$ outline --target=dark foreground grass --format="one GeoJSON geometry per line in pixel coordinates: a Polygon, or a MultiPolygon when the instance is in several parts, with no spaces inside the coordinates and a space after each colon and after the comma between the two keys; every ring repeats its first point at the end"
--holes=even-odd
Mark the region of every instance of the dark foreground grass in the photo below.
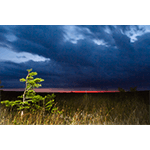
{"type": "Polygon", "coordinates": [[[141,98],[124,96],[113,97],[113,99],[107,97],[107,98],[98,98],[93,99],[93,98],[90,94],[89,97],[86,94],[83,98],[79,99],[72,99],[68,101],[68,100],[63,99],[55,104],[55,105],[58,109],[58,110],[64,112],[61,114],[52,114],[43,110],[38,112],[32,113],[28,111],[24,112],[23,118],[21,118],[21,112],[8,110],[7,108],[1,105],[2,106],[0,112],[0,124],[3,125],[149,125],[149,107],[141,98]]]}

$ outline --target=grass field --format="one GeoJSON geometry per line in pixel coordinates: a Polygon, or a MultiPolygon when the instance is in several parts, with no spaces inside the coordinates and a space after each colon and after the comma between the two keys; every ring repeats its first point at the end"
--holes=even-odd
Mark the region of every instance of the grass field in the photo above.
{"type": "Polygon", "coordinates": [[[138,95],[133,94],[133,96],[129,96],[125,94],[120,95],[120,92],[117,96],[107,97],[95,97],[91,95],[93,94],[85,94],[84,97],[81,97],[77,99],[77,97],[69,97],[69,100],[64,98],[61,99],[55,103],[55,105],[58,109],[58,110],[64,112],[61,114],[52,114],[49,112],[45,112],[43,106],[43,110],[33,113],[29,112],[31,111],[26,111],[23,116],[23,118],[21,118],[21,112],[16,111],[14,110],[10,110],[3,105],[1,103],[0,116],[0,124],[3,125],[149,125],[149,105],[146,104],[142,98],[137,96],[138,95]]]}

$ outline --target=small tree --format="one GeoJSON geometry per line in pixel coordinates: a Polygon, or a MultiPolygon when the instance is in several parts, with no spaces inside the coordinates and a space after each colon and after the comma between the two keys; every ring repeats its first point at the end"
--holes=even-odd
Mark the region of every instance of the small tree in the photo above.
{"type": "Polygon", "coordinates": [[[130,88],[131,93],[132,92],[136,92],[137,90],[137,86],[133,88],[131,86],[130,88]]]}
{"type": "MultiPolygon", "coordinates": [[[[1,102],[1,103],[6,105],[6,107],[12,106],[11,107],[11,108],[15,105],[17,105],[19,111],[20,109],[21,111],[21,117],[22,117],[24,113],[23,112],[24,109],[30,109],[30,107],[32,112],[33,111],[40,110],[41,108],[37,103],[40,101],[44,101],[46,99],[50,99],[55,97],[55,95],[54,94],[50,95],[48,94],[47,96],[43,97],[39,95],[36,95],[35,91],[33,90],[36,86],[37,88],[42,85],[40,84],[36,84],[36,83],[44,81],[44,79],[39,78],[33,79],[35,78],[31,77],[37,75],[37,72],[31,72],[30,74],[30,71],[32,71],[32,68],[27,70],[28,72],[28,76],[27,74],[26,79],[23,78],[19,80],[22,82],[26,82],[25,85],[25,90],[23,94],[23,95],[17,97],[19,98],[23,98],[23,102],[22,100],[11,101],[7,100],[1,102]],[[31,109],[30,105],[31,106],[28,102],[32,102],[32,107],[31,109]]],[[[46,110],[50,110],[53,104],[54,100],[50,100],[50,101],[46,103],[46,110]]],[[[51,112],[54,113],[54,110],[58,110],[57,109],[56,107],[52,109],[51,112]]],[[[57,111],[59,113],[63,113],[58,111],[57,111]]]]}
{"type": "Polygon", "coordinates": [[[126,92],[125,91],[125,90],[119,87],[118,86],[118,91],[122,93],[126,92]]]}

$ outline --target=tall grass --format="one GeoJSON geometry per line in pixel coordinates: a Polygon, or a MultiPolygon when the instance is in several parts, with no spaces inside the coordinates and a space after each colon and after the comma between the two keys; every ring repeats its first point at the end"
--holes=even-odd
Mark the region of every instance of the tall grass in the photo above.
{"type": "Polygon", "coordinates": [[[149,119],[148,121],[149,116],[148,105],[145,104],[142,100],[137,97],[132,98],[127,96],[123,96],[112,98],[114,99],[108,98],[103,99],[98,97],[94,99],[93,98],[90,94],[88,97],[87,93],[83,98],[79,99],[72,99],[68,101],[64,99],[54,105],[58,108],[58,110],[64,112],[61,114],[52,114],[49,112],[45,112],[43,107],[43,110],[33,113],[29,111],[25,111],[25,115],[21,119],[20,114],[21,112],[14,111],[2,106],[0,110],[0,124],[3,125],[148,125],[149,123],[149,119]]]}

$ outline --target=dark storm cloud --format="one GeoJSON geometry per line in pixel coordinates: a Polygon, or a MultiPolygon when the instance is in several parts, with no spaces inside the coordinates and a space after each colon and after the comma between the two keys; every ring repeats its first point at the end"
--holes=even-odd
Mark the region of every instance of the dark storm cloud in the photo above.
{"type": "Polygon", "coordinates": [[[77,45],[75,45],[69,42],[63,43],[62,42],[64,38],[64,31],[62,30],[62,26],[34,26],[20,26],[14,29],[14,34],[16,31],[16,35],[19,39],[16,41],[12,43],[12,44],[14,51],[22,51],[40,55],[46,57],[46,58],[50,58],[58,62],[61,62],[68,63],[71,65],[81,64],[82,65],[91,65],[88,59],[87,58],[90,54],[91,49],[95,48],[93,46],[93,42],[91,45],[91,42],[82,40],[83,41],[79,41],[77,45]],[[89,53],[88,55],[85,54],[89,53]]]}
{"type": "Polygon", "coordinates": [[[18,41],[13,42],[12,45],[13,46],[15,51],[22,52],[22,51],[26,52],[30,52],[30,53],[42,55],[45,57],[46,57],[49,55],[53,56],[52,57],[58,54],[59,50],[57,50],[57,46],[62,43],[63,37],[63,33],[62,26],[41,26],[35,25],[37,26],[15,26],[13,29],[13,33],[18,37],[18,41]]]}
{"type": "Polygon", "coordinates": [[[131,43],[130,40],[130,38],[123,34],[118,30],[117,30],[113,31],[113,32],[112,36],[115,42],[115,44],[119,50],[120,54],[120,56],[127,56],[131,58],[132,60],[134,53],[133,55],[134,51],[134,48],[131,43]]]}
{"type": "MultiPolygon", "coordinates": [[[[82,25],[84,26],[80,26],[78,27],[85,28],[86,28],[90,30],[91,33],[92,31],[92,34],[88,32],[84,32],[86,31],[84,29],[82,32],[84,35],[90,37],[88,38],[96,39],[94,38],[99,39],[103,39],[106,43],[107,41],[108,45],[114,46],[115,43],[113,38],[112,38],[110,34],[106,33],[104,29],[108,28],[106,27],[108,26],[102,26],[104,25],[100,26],[96,25],[92,26],[88,25],[82,25]]],[[[113,30],[111,27],[110,30],[113,30]]]]}
{"type": "Polygon", "coordinates": [[[150,48],[150,33],[146,33],[140,36],[137,36],[137,40],[134,44],[134,45],[136,48],[137,49],[142,50],[143,48],[144,52],[146,50],[148,52],[150,48]]]}
{"type": "MultiPolygon", "coordinates": [[[[39,73],[36,77],[40,77],[45,80],[42,84],[44,88],[56,88],[60,87],[64,88],[79,87],[88,87],[103,88],[107,87],[112,89],[117,87],[123,87],[129,88],[128,86],[136,85],[140,85],[145,86],[140,83],[136,83],[139,81],[144,83],[144,77],[148,82],[149,80],[148,76],[149,72],[148,68],[150,63],[149,59],[150,53],[149,49],[150,41],[150,34],[148,33],[139,36],[135,42],[131,44],[130,38],[126,34],[126,32],[133,30],[137,32],[140,30],[145,31],[137,26],[82,26],[73,26],[74,30],[69,31],[71,40],[65,41],[65,37],[67,34],[66,28],[63,26],[9,26],[2,32],[14,34],[18,39],[13,41],[7,41],[4,37],[5,43],[3,40],[2,44],[6,43],[11,46],[11,49],[15,52],[28,52],[32,54],[36,54],[50,59],[50,61],[40,62],[36,62],[32,60],[26,62],[20,63],[16,63],[8,61],[0,62],[1,66],[0,75],[2,80],[12,83],[10,84],[5,84],[9,87],[13,88],[15,82],[17,87],[24,88],[24,84],[19,81],[20,78],[26,77],[27,73],[27,69],[33,68],[33,72],[39,73]],[[97,45],[93,40],[101,40],[105,43],[97,45]],[[73,39],[75,35],[79,35],[80,33],[82,38],[73,39]],[[72,43],[72,39],[77,43],[72,43]],[[144,75],[141,79],[142,73],[144,75]],[[148,69],[143,69],[145,67],[148,69]]],[[[25,58],[25,56],[16,56],[19,57],[25,58]]]]}
{"type": "Polygon", "coordinates": [[[37,26],[16,26],[13,31],[18,38],[22,40],[24,40],[24,39],[34,43],[39,44],[47,48],[52,48],[50,47],[56,45],[61,43],[59,43],[63,38],[63,33],[62,26],[56,26],[50,25],[52,26],[39,25],[35,25],[37,26]]]}
{"type": "Polygon", "coordinates": [[[6,42],[6,37],[4,35],[5,33],[6,35],[7,31],[3,26],[0,26],[0,44],[2,42],[6,42]]]}
{"type": "Polygon", "coordinates": [[[0,27],[0,34],[4,34],[8,33],[7,29],[3,26],[1,24],[0,27]]]}

